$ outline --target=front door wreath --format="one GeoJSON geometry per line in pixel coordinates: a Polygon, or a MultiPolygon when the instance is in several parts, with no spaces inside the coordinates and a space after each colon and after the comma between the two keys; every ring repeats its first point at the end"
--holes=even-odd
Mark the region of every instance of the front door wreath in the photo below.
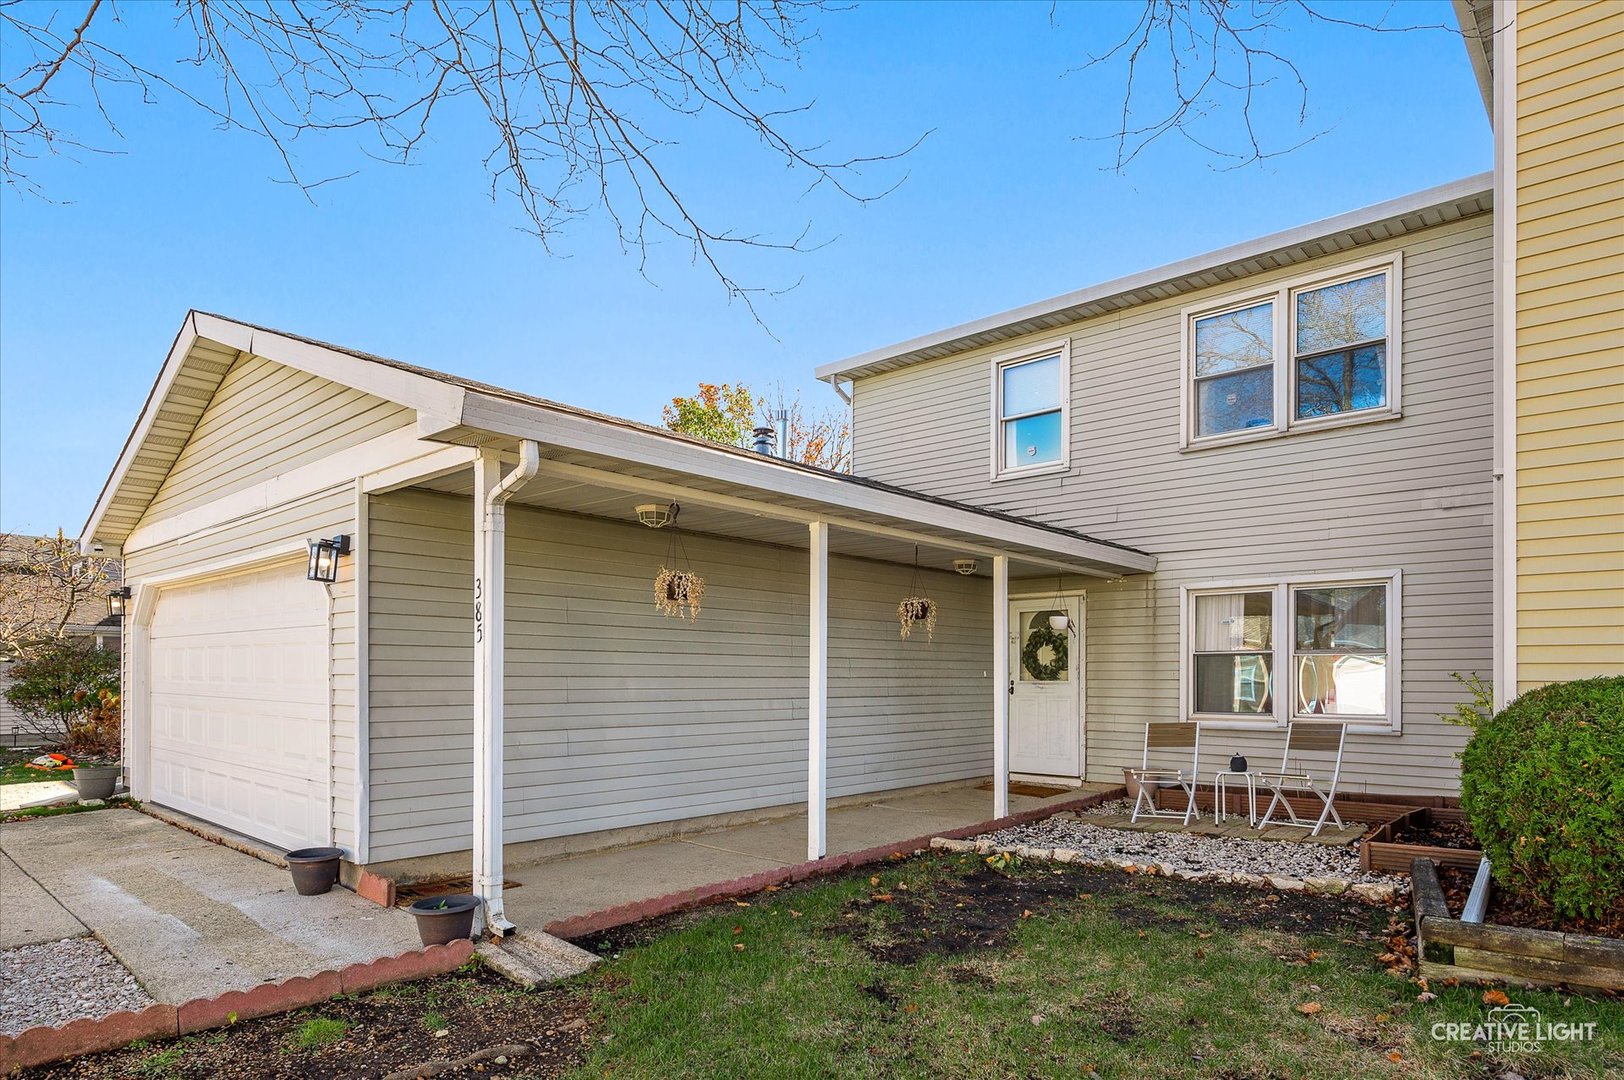
{"type": "Polygon", "coordinates": [[[1069,662],[1069,642],[1066,634],[1046,626],[1031,628],[1021,653],[1021,665],[1035,681],[1056,681],[1066,672],[1069,662]],[[1051,658],[1046,664],[1040,655],[1045,647],[1051,649],[1051,658]]]}

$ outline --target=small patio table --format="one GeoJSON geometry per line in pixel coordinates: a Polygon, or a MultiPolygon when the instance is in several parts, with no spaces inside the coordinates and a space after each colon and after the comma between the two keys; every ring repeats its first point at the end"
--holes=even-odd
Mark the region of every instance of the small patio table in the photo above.
{"type": "Polygon", "coordinates": [[[1255,771],[1238,772],[1226,769],[1215,772],[1215,806],[1214,819],[1216,824],[1222,824],[1227,820],[1226,791],[1226,784],[1233,780],[1244,780],[1247,791],[1247,801],[1249,825],[1255,828],[1257,824],[1256,795],[1256,783],[1262,774],[1255,771]]]}

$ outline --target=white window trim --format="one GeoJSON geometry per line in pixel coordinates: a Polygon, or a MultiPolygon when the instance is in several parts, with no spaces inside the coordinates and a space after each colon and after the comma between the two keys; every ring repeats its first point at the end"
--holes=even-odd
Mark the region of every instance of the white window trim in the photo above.
{"type": "MultiPolygon", "coordinates": [[[[1205,582],[1180,586],[1179,655],[1179,714],[1182,719],[1220,730],[1270,731],[1284,727],[1289,720],[1298,718],[1294,711],[1295,691],[1291,660],[1292,650],[1291,592],[1292,588],[1386,584],[1387,588],[1387,716],[1361,721],[1343,720],[1350,734],[1403,735],[1402,676],[1402,570],[1392,569],[1367,573],[1331,573],[1271,576],[1205,582]],[[1192,655],[1195,596],[1230,593],[1269,591],[1274,594],[1274,707],[1272,719],[1238,720],[1234,714],[1195,713],[1192,708],[1194,669],[1192,655]]],[[[1339,719],[1316,714],[1306,718],[1318,720],[1339,719]]]]}
{"type": "Polygon", "coordinates": [[[1272,287],[1228,295],[1220,300],[1181,308],[1180,346],[1182,363],[1180,450],[1189,450],[1261,440],[1343,426],[1401,418],[1402,320],[1402,250],[1285,280],[1272,287]],[[1368,276],[1376,272],[1386,272],[1386,406],[1304,419],[1295,418],[1296,383],[1294,294],[1368,276]],[[1273,302],[1274,361],[1273,423],[1267,427],[1242,429],[1206,436],[1195,436],[1195,388],[1194,321],[1267,302],[1273,302]]]}
{"type": "Polygon", "coordinates": [[[999,353],[988,358],[990,377],[990,437],[991,449],[989,479],[994,482],[1069,472],[1071,455],[1071,339],[1067,337],[999,353]],[[1055,355],[1059,356],[1061,375],[1060,398],[1061,428],[1059,461],[1024,466],[1004,467],[1003,460],[1002,372],[1007,368],[1055,355]]]}

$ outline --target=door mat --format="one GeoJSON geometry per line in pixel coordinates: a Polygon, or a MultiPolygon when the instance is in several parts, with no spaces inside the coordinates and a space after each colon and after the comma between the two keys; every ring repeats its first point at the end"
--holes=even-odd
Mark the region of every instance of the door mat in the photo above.
{"type": "MultiPolygon", "coordinates": [[[[1063,786],[1054,786],[1023,782],[1011,782],[1008,789],[1011,794],[1041,798],[1047,798],[1080,790],[1076,788],[1063,786]]],[[[993,790],[993,781],[988,781],[978,785],[977,790],[988,791],[993,790]]]]}
{"type": "MultiPolygon", "coordinates": [[[[396,887],[395,907],[408,907],[414,901],[428,897],[465,894],[470,894],[473,890],[471,875],[428,878],[408,883],[399,883],[396,887]]],[[[521,883],[506,878],[503,883],[504,890],[522,887],[521,883]]]]}

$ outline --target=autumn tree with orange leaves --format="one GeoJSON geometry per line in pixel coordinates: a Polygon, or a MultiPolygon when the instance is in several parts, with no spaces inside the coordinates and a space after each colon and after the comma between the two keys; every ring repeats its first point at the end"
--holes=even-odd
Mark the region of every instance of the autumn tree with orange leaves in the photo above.
{"type": "Polygon", "coordinates": [[[850,418],[848,410],[830,407],[818,410],[805,406],[798,395],[787,399],[781,386],[775,389],[776,406],[767,395],[756,395],[745,383],[700,383],[694,395],[674,397],[662,410],[662,421],[668,430],[732,446],[749,447],[753,428],[759,426],[776,428],[775,413],[780,409],[788,411],[788,459],[812,466],[840,472],[851,471],[850,418]]]}

